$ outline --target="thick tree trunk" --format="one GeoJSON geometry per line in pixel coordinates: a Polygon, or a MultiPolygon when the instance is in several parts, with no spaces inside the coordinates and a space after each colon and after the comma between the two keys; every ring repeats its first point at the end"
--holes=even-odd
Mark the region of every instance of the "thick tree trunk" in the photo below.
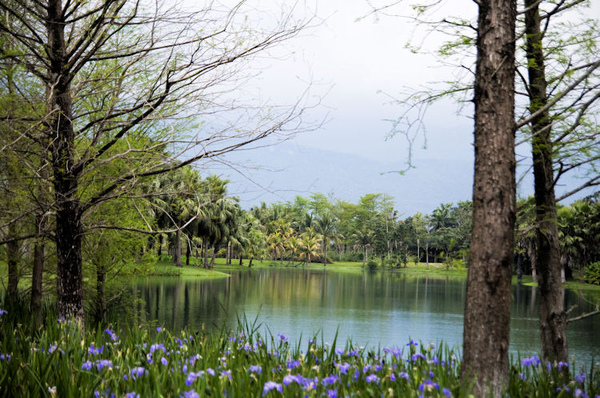
{"type": "Polygon", "coordinates": [[[65,19],[61,0],[49,0],[47,6],[47,21],[46,26],[48,38],[49,76],[47,93],[48,97],[48,122],[52,137],[51,143],[53,179],[56,205],[56,230],[55,234],[57,262],[57,305],[59,318],[72,319],[84,326],[82,258],[81,248],[82,238],[81,211],[78,195],[78,181],[82,170],[75,168],[75,135],[72,123],[73,117],[72,112],[71,77],[68,67],[68,56],[64,39],[65,19]]]}
{"type": "MultiPolygon", "coordinates": [[[[78,201],[76,198],[60,203],[60,196],[66,195],[74,189],[56,189],[59,206],[56,216],[56,226],[57,276],[58,318],[68,319],[72,318],[83,326],[84,322],[83,291],[82,258],[81,250],[82,236],[81,218],[78,201]]],[[[64,181],[59,181],[54,185],[62,188],[64,181]]]]}
{"type": "MultiPolygon", "coordinates": [[[[532,151],[534,175],[534,188],[536,208],[536,237],[537,269],[539,273],[541,353],[543,360],[568,362],[568,353],[566,329],[566,316],[562,299],[561,269],[556,205],[554,189],[554,178],[552,158],[552,143],[550,114],[546,109],[533,119],[531,126],[533,138],[532,143],[532,151]]],[[[546,81],[542,37],[540,25],[539,4],[538,0],[525,0],[525,24],[526,50],[528,62],[530,109],[532,115],[547,104],[546,81]]]]}
{"type": "Polygon", "coordinates": [[[514,254],[514,229],[516,214],[516,195],[514,140],[515,132],[514,109],[515,42],[516,0],[481,0],[479,4],[477,55],[474,102],[475,106],[475,170],[473,194],[473,216],[471,258],[468,274],[464,323],[463,361],[461,379],[466,386],[473,382],[473,395],[479,397],[494,395],[500,397],[508,382],[509,373],[510,291],[514,254]]]}

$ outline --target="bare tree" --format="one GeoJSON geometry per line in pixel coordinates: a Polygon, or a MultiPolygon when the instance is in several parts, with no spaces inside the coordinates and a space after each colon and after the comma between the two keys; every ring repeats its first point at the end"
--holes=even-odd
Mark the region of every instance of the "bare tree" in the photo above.
{"type": "Polygon", "coordinates": [[[475,112],[475,170],[473,194],[473,220],[471,246],[471,258],[468,273],[464,327],[462,378],[466,385],[473,380],[474,396],[501,396],[509,377],[510,291],[513,261],[516,197],[514,139],[515,135],[514,110],[515,40],[516,0],[485,0],[478,3],[479,7],[476,68],[474,94],[475,112]]]}
{"type": "MultiPolygon", "coordinates": [[[[248,61],[298,34],[308,23],[309,19],[295,20],[291,11],[276,18],[263,18],[271,26],[251,27],[244,20],[249,8],[244,0],[228,8],[218,2],[206,1],[198,9],[187,11],[174,3],[116,0],[72,1],[59,0],[17,0],[0,3],[0,10],[9,17],[0,20],[0,32],[17,43],[13,51],[0,53],[1,57],[22,66],[23,74],[39,82],[44,91],[28,97],[27,90],[20,91],[27,101],[43,112],[27,116],[28,129],[18,132],[18,141],[37,143],[39,164],[48,164],[54,194],[50,211],[56,225],[53,238],[56,246],[58,311],[60,317],[73,317],[83,324],[84,312],[83,300],[82,245],[88,216],[111,199],[122,197],[144,178],[167,172],[199,160],[213,158],[270,137],[285,138],[301,129],[305,97],[286,107],[243,107],[235,93],[241,84],[253,74],[248,61]]],[[[15,116],[2,113],[2,119],[10,121],[15,116]]],[[[10,142],[3,149],[14,150],[10,142]]]]}

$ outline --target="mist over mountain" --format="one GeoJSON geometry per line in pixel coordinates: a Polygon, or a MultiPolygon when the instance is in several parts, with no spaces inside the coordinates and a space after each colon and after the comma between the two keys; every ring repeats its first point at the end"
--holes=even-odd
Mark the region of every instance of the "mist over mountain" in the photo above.
{"type": "MultiPolygon", "coordinates": [[[[291,201],[298,195],[307,197],[312,193],[321,193],[356,204],[360,197],[370,193],[381,193],[390,195],[394,199],[396,211],[406,217],[418,212],[429,214],[442,203],[455,203],[472,199],[473,169],[473,155],[443,159],[420,157],[414,160],[414,167],[403,174],[396,171],[405,169],[406,153],[398,154],[398,162],[377,161],[356,155],[337,152],[298,145],[292,142],[245,151],[236,151],[229,154],[219,162],[212,162],[204,166],[201,172],[204,176],[213,173],[230,180],[227,191],[230,195],[239,197],[241,206],[248,209],[263,202],[269,203],[291,201]]],[[[529,167],[522,165],[518,169],[517,197],[523,198],[533,194],[533,179],[529,167]],[[522,177],[526,170],[530,172],[522,177]]],[[[556,187],[557,197],[582,183],[576,176],[564,176],[556,187]]],[[[564,201],[567,204],[593,193],[594,189],[590,188],[564,201]]]]}
{"type": "Polygon", "coordinates": [[[263,202],[293,201],[296,195],[307,197],[312,193],[321,193],[351,202],[356,203],[360,197],[370,193],[384,193],[394,198],[396,210],[408,217],[416,212],[429,213],[442,203],[455,202],[471,199],[473,175],[473,166],[472,159],[417,159],[414,163],[414,167],[403,174],[396,172],[405,168],[404,155],[400,155],[397,163],[371,160],[355,155],[305,147],[289,142],[274,146],[230,153],[224,160],[232,165],[228,167],[223,164],[212,163],[203,173],[215,173],[230,180],[228,187],[229,194],[239,197],[242,207],[247,208],[258,205],[263,202]]]}

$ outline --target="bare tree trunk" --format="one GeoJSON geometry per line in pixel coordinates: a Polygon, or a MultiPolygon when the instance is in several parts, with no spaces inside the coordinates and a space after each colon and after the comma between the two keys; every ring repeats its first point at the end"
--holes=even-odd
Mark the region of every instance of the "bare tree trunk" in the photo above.
{"type": "Polygon", "coordinates": [[[106,304],[105,285],[105,281],[106,271],[105,266],[101,264],[96,264],[96,276],[97,280],[96,287],[96,322],[99,323],[104,321],[106,316],[106,304]]]}
{"type": "MultiPolygon", "coordinates": [[[[58,272],[57,279],[58,311],[59,318],[68,319],[72,317],[83,326],[84,322],[83,291],[82,259],[81,250],[82,237],[81,220],[78,207],[78,202],[74,197],[69,201],[60,203],[60,198],[56,197],[61,205],[56,215],[56,244],[58,272]]],[[[70,189],[56,189],[57,195],[71,191],[70,189]]],[[[54,185],[63,185],[58,182],[54,185]]]]}
{"type": "Polygon", "coordinates": [[[69,56],[65,44],[65,18],[60,0],[49,0],[47,6],[46,27],[50,74],[47,88],[49,123],[51,137],[51,159],[56,206],[56,225],[57,285],[58,317],[67,319],[72,318],[84,327],[82,257],[81,248],[82,240],[81,209],[78,193],[78,184],[82,165],[75,166],[75,135],[73,127],[73,106],[70,86],[72,78],[68,71],[69,56]]]}
{"type": "Polygon", "coordinates": [[[226,257],[226,265],[231,265],[231,251],[232,253],[231,241],[229,241],[227,242],[226,257]]]}
{"type": "Polygon", "coordinates": [[[181,260],[181,231],[178,227],[175,234],[175,239],[173,249],[173,261],[177,267],[183,267],[181,260]]]}
{"type": "Polygon", "coordinates": [[[209,268],[208,255],[208,246],[207,244],[203,242],[204,258],[204,268],[207,269],[209,268]]]}
{"type": "Polygon", "coordinates": [[[327,237],[324,237],[323,241],[324,249],[324,257],[323,262],[324,268],[327,264],[327,256],[328,248],[327,237]]]}
{"type": "Polygon", "coordinates": [[[34,244],[33,263],[32,277],[31,298],[30,306],[32,314],[33,321],[36,328],[40,326],[42,321],[42,313],[41,308],[43,293],[43,285],[42,287],[45,250],[44,240],[43,242],[44,220],[43,215],[36,215],[36,239],[34,244]]]}
{"type": "Polygon", "coordinates": [[[465,309],[462,378],[464,385],[474,384],[472,394],[477,397],[490,396],[501,396],[509,377],[510,287],[514,256],[514,229],[516,214],[516,193],[514,139],[515,135],[514,100],[516,0],[481,0],[479,4],[476,75],[475,80],[475,170],[473,194],[473,216],[471,258],[468,275],[465,309]]]}
{"type": "Polygon", "coordinates": [[[186,248],[186,265],[189,266],[190,264],[190,259],[192,251],[191,244],[192,244],[190,239],[186,240],[187,243],[186,248]]]}
{"type": "Polygon", "coordinates": [[[531,262],[532,274],[532,279],[533,283],[537,283],[538,282],[537,273],[537,258],[536,249],[534,244],[529,245],[532,246],[528,252],[529,257],[531,262]]]}
{"type": "Polygon", "coordinates": [[[209,268],[212,269],[214,266],[216,255],[216,247],[213,246],[212,251],[212,256],[209,268]]]}
{"type": "Polygon", "coordinates": [[[158,238],[159,238],[158,248],[158,252],[157,253],[159,261],[162,260],[162,253],[164,241],[163,236],[163,234],[159,234],[158,238]]]}
{"type": "MultiPolygon", "coordinates": [[[[534,175],[534,186],[536,209],[536,237],[537,269],[539,273],[541,353],[543,360],[568,362],[568,353],[566,329],[566,316],[562,299],[561,269],[556,204],[554,189],[554,178],[552,156],[551,120],[548,109],[533,119],[531,125],[533,138],[532,143],[532,151],[534,175]]],[[[528,63],[530,107],[530,113],[535,113],[547,104],[546,81],[541,27],[540,27],[539,4],[536,0],[525,0],[525,26],[526,48],[528,63]]]]}
{"type": "Polygon", "coordinates": [[[8,238],[15,238],[15,240],[11,241],[7,244],[7,255],[8,275],[7,298],[9,301],[15,299],[18,295],[19,269],[19,257],[20,245],[18,240],[16,240],[17,234],[17,227],[15,222],[9,224],[8,231],[8,238]]]}

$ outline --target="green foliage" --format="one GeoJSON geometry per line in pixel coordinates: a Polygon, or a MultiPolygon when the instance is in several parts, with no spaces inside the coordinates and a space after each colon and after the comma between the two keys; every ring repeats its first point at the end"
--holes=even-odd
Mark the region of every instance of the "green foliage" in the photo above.
{"type": "Polygon", "coordinates": [[[464,260],[460,259],[449,259],[447,264],[449,269],[454,269],[461,270],[465,268],[465,264],[464,260]]]}
{"type": "Polygon", "coordinates": [[[373,259],[369,259],[371,260],[368,260],[367,265],[366,263],[367,267],[371,270],[374,270],[378,268],[379,265],[377,261],[373,259]]]}
{"type": "Polygon", "coordinates": [[[584,274],[584,278],[585,282],[596,285],[600,285],[600,261],[593,263],[585,267],[584,274]]]}

